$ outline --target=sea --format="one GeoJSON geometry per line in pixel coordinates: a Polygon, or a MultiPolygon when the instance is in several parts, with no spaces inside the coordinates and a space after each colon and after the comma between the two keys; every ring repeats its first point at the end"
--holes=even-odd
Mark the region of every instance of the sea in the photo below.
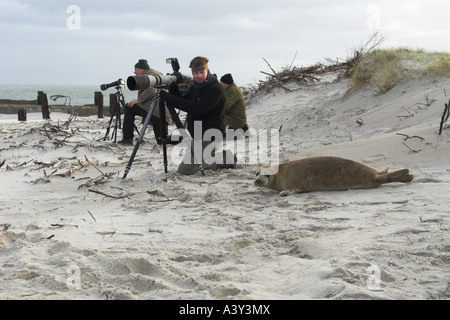
{"type": "MultiPolygon", "coordinates": [[[[36,100],[38,95],[38,91],[42,91],[46,94],[49,105],[58,105],[77,106],[90,105],[94,104],[95,92],[103,92],[104,105],[109,105],[109,95],[117,92],[116,88],[112,87],[104,91],[100,90],[100,85],[36,85],[28,84],[24,85],[14,84],[0,84],[0,99],[25,100],[36,100]]],[[[134,99],[138,96],[136,91],[131,91],[124,85],[120,87],[126,102],[134,99]]]]}

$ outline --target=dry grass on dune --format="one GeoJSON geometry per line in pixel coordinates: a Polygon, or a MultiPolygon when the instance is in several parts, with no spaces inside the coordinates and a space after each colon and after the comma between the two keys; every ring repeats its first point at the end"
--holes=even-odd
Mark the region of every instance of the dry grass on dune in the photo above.
{"type": "Polygon", "coordinates": [[[370,85],[376,87],[382,92],[387,92],[397,84],[410,79],[418,79],[423,77],[436,78],[441,78],[450,75],[450,54],[443,52],[427,52],[423,50],[414,50],[406,48],[396,48],[392,49],[377,49],[365,54],[359,62],[354,68],[350,80],[349,92],[351,92],[365,86],[370,85]]]}

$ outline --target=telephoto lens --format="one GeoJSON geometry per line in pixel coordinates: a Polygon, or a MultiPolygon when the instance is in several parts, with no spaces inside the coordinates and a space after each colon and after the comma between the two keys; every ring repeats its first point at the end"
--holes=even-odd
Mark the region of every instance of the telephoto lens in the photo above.
{"type": "Polygon", "coordinates": [[[141,90],[153,87],[168,85],[174,82],[177,82],[178,78],[176,75],[141,75],[137,76],[131,76],[127,78],[127,85],[129,89],[133,91],[136,90],[141,90]]]}

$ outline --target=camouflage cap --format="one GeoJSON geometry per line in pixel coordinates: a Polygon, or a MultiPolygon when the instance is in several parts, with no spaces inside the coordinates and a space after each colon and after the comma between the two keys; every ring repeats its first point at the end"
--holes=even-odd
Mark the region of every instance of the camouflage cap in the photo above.
{"type": "Polygon", "coordinates": [[[202,70],[208,70],[208,62],[209,62],[208,58],[200,56],[197,56],[191,60],[189,67],[190,68],[192,69],[192,72],[194,72],[202,70]]]}

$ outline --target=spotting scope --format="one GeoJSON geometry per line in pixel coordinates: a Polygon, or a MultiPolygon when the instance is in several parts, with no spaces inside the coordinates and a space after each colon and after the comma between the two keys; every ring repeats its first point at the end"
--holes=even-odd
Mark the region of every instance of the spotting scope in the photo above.
{"type": "Polygon", "coordinates": [[[104,91],[111,87],[115,87],[118,86],[126,84],[124,83],[126,82],[122,79],[118,79],[117,81],[107,84],[102,84],[100,87],[102,91],[104,91]]]}

